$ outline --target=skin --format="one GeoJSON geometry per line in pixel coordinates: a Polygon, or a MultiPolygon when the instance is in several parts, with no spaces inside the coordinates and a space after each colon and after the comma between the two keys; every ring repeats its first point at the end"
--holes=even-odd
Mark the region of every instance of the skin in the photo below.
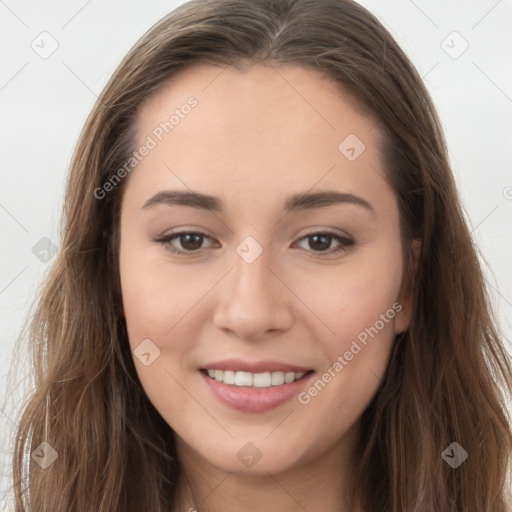
{"type": "Polygon", "coordinates": [[[147,101],[140,112],[136,147],[140,147],[156,127],[193,95],[199,103],[137,166],[128,176],[121,209],[120,269],[124,309],[132,351],[146,338],[159,348],[161,354],[147,367],[134,355],[135,367],[148,398],[175,432],[180,461],[185,475],[180,481],[177,501],[173,510],[240,511],[350,510],[344,502],[357,456],[355,448],[361,415],[375,394],[386,368],[395,335],[408,328],[411,295],[404,269],[397,200],[386,179],[377,144],[378,131],[374,121],[358,112],[334,83],[316,71],[289,64],[276,69],[254,64],[243,71],[200,65],[183,73],[147,101]],[[318,379],[345,352],[359,335],[397,302],[403,307],[306,406],[295,398],[265,413],[237,411],[217,401],[198,370],[205,363],[235,357],[250,361],[266,359],[283,361],[313,369],[318,379]],[[373,210],[349,202],[285,213],[284,202],[290,195],[321,190],[350,193],[367,201],[373,210]],[[191,190],[219,197],[226,205],[221,213],[187,206],[158,204],[143,209],[145,202],[162,190],[191,190]],[[173,254],[168,247],[184,250],[193,247],[184,237],[164,244],[153,239],[180,230],[207,234],[193,256],[173,254]],[[358,158],[350,162],[337,148],[349,134],[355,134],[367,146],[358,158]],[[253,263],[247,263],[235,250],[248,235],[254,238],[264,251],[253,263]],[[342,244],[332,237],[320,250],[308,234],[327,231],[353,239],[353,244],[334,254],[342,244]],[[251,467],[244,466],[236,453],[249,441],[261,452],[261,459],[251,467]]]}

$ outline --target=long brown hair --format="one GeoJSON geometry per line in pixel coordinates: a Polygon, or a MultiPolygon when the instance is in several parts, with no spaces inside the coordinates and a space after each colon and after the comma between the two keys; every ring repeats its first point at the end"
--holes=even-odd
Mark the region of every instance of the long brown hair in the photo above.
{"type": "Polygon", "coordinates": [[[350,0],[194,0],[177,8],[146,33],[126,56],[99,97],[77,143],[66,187],[60,251],[43,286],[28,337],[33,349],[34,388],[23,407],[16,436],[13,475],[15,511],[67,512],[170,511],[179,471],[172,430],[148,400],[135,371],[121,308],[118,260],[118,222],[124,179],[99,200],[97,191],[131,158],[137,116],[143,102],[181,71],[200,63],[240,67],[246,62],[274,66],[290,62],[321,71],[377,121],[382,138],[381,150],[389,181],[398,197],[405,249],[416,239],[422,244],[414,280],[414,305],[409,330],[396,338],[385,379],[363,417],[354,492],[361,496],[364,511],[510,512],[509,496],[512,431],[505,401],[512,391],[511,363],[493,319],[476,250],[468,230],[448,162],[444,138],[433,104],[416,70],[382,24],[362,7],[350,0]],[[455,441],[469,454],[467,460],[455,469],[441,455],[455,441]],[[45,469],[29,456],[42,442],[47,455],[56,452],[58,458],[45,469]]]}

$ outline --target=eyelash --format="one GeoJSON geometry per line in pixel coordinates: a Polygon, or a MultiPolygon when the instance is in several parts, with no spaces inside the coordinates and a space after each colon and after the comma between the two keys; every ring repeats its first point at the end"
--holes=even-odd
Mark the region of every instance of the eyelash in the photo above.
{"type": "MultiPolygon", "coordinates": [[[[323,257],[327,257],[340,252],[348,252],[349,249],[355,242],[349,238],[340,235],[333,232],[325,231],[315,231],[305,235],[298,240],[301,241],[310,238],[316,235],[320,235],[328,237],[337,241],[342,244],[340,247],[334,250],[324,251],[315,251],[311,250],[316,256],[323,257]]],[[[152,240],[163,245],[165,249],[175,254],[189,256],[196,255],[202,250],[185,251],[173,248],[170,248],[170,243],[175,239],[185,235],[198,235],[209,239],[210,237],[204,233],[197,231],[182,231],[168,234],[152,240]]]]}

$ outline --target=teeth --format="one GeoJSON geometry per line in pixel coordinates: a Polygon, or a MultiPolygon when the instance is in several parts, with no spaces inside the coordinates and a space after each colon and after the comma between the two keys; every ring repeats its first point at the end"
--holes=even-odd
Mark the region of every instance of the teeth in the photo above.
{"type": "Polygon", "coordinates": [[[285,376],[284,372],[275,372],[271,374],[271,384],[274,385],[280,385],[284,384],[285,380],[285,376]]]}
{"type": "MultiPolygon", "coordinates": [[[[235,380],[234,384],[237,386],[252,386],[253,384],[253,374],[246,372],[236,372],[235,375],[235,380]]],[[[216,371],[216,377],[217,375],[217,369],[216,371]]],[[[219,379],[215,378],[217,379],[215,380],[221,380],[219,379]]]]}
{"type": "MultiPolygon", "coordinates": [[[[235,384],[235,372],[233,371],[224,371],[222,381],[227,384],[235,384]]],[[[221,379],[217,379],[215,380],[219,380],[221,379]]]]}
{"type": "Polygon", "coordinates": [[[228,371],[208,369],[207,372],[210,378],[223,383],[238,386],[256,387],[263,388],[291,383],[302,378],[305,374],[305,372],[276,372],[252,373],[240,371],[237,372],[229,370],[228,371]]]}

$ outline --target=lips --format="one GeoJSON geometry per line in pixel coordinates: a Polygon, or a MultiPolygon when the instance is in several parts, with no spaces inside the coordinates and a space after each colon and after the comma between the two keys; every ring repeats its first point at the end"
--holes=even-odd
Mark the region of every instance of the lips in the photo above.
{"type": "Polygon", "coordinates": [[[239,360],[232,359],[205,364],[200,370],[206,384],[216,398],[225,405],[238,410],[248,412],[264,412],[279,406],[298,394],[315,371],[305,367],[270,360],[251,363],[239,360]]]}
{"type": "Polygon", "coordinates": [[[285,372],[306,373],[312,369],[287,363],[269,360],[265,360],[257,362],[249,362],[238,359],[227,359],[222,361],[207,363],[201,367],[205,370],[213,369],[214,370],[223,370],[240,371],[252,373],[275,372],[285,372]]]}

